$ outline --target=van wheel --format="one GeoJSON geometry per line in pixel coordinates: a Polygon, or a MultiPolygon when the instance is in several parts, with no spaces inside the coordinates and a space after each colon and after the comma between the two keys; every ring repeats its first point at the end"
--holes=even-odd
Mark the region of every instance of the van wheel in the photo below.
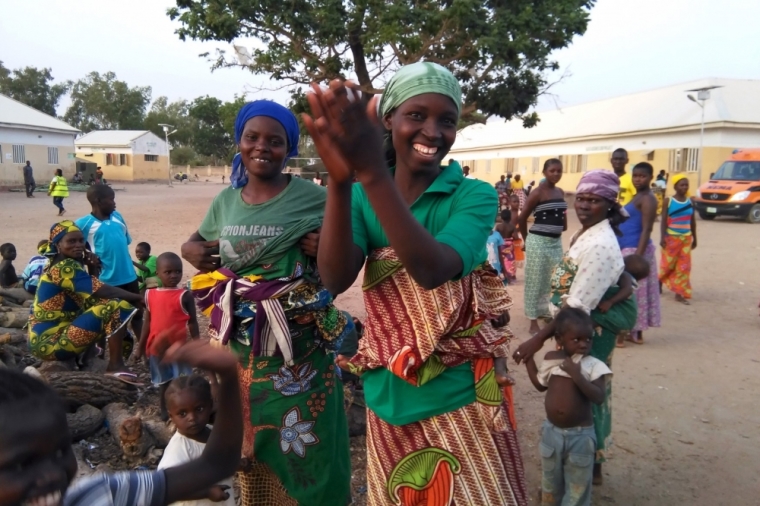
{"type": "Polygon", "coordinates": [[[753,205],[745,219],[749,223],[760,223],[760,203],[753,205]]]}
{"type": "Polygon", "coordinates": [[[699,215],[702,220],[710,221],[715,219],[717,215],[713,214],[709,214],[703,211],[699,211],[699,215]]]}

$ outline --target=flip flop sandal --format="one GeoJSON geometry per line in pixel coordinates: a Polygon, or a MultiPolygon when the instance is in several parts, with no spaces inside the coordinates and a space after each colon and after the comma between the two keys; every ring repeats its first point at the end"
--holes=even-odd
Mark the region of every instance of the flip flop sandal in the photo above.
{"type": "Polygon", "coordinates": [[[106,373],[106,376],[110,376],[123,382],[135,386],[143,386],[144,384],[138,380],[137,375],[133,373],[121,371],[119,372],[112,372],[106,373]]]}

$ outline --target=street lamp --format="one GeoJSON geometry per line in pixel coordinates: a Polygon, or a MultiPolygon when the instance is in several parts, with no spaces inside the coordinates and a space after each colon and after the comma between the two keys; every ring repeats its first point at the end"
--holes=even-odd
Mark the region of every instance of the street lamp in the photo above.
{"type": "Polygon", "coordinates": [[[168,139],[169,136],[177,131],[176,129],[171,131],[169,130],[175,127],[171,126],[173,125],[163,124],[157,125],[162,127],[165,134],[165,140],[167,147],[168,154],[167,159],[167,164],[169,187],[173,186],[172,180],[171,169],[170,152],[171,150],[168,139]]]}
{"type": "Polygon", "coordinates": [[[710,90],[722,87],[720,86],[711,86],[707,87],[686,91],[691,92],[697,92],[697,96],[696,98],[691,94],[687,95],[688,99],[693,102],[701,108],[700,144],[698,158],[698,175],[697,188],[702,183],[701,179],[703,160],[704,134],[705,112],[705,103],[710,97],[710,90]]]}

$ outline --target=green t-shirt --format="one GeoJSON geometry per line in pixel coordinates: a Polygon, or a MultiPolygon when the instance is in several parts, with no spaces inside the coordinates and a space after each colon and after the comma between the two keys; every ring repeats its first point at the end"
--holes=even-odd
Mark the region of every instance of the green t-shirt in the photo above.
{"type": "MultiPolygon", "coordinates": [[[[409,208],[413,215],[436,240],[453,248],[462,258],[463,270],[459,277],[466,276],[487,259],[486,240],[491,233],[498,204],[498,197],[494,187],[482,181],[465,178],[458,167],[451,165],[441,167],[441,173],[425,192],[409,208]]],[[[419,387],[412,386],[383,368],[366,371],[363,375],[366,405],[384,421],[396,425],[402,425],[450,412],[475,401],[474,379],[470,364],[466,363],[446,370],[432,381],[419,387]]],[[[374,249],[391,246],[363,188],[354,183],[352,193],[352,226],[354,243],[361,248],[365,256],[374,249]]]]}
{"type": "Polygon", "coordinates": [[[139,284],[141,289],[145,287],[145,283],[146,279],[157,276],[157,257],[151,254],[145,262],[137,262],[150,270],[147,272],[137,268],[135,268],[136,276],[137,274],[139,284]]]}
{"type": "Polygon", "coordinates": [[[298,226],[304,219],[317,217],[323,219],[326,199],[326,189],[299,178],[291,178],[286,188],[279,194],[265,203],[253,205],[245,203],[242,198],[242,189],[226,188],[215,197],[199,229],[200,235],[206,240],[220,240],[221,265],[240,275],[261,275],[268,279],[274,279],[282,277],[296,277],[311,268],[314,260],[307,257],[299,247],[291,247],[277,260],[267,265],[251,264],[251,260],[257,256],[268,241],[298,226]]]}
{"type": "MultiPolygon", "coordinates": [[[[498,197],[494,187],[487,183],[474,179],[465,179],[461,171],[450,165],[441,167],[441,173],[429,187],[412,205],[410,209],[413,215],[436,240],[453,248],[463,260],[463,270],[460,277],[468,274],[487,259],[486,240],[491,234],[498,206],[498,197]]],[[[354,184],[352,192],[352,226],[354,243],[361,248],[366,257],[371,250],[391,246],[361,184],[354,184]]]]}

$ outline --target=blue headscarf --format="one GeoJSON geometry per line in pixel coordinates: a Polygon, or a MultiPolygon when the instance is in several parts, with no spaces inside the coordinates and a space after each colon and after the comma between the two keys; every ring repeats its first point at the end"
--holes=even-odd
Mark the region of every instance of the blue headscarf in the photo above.
{"type": "MultiPolygon", "coordinates": [[[[255,117],[262,116],[271,118],[279,122],[285,129],[287,136],[287,143],[288,151],[284,163],[289,159],[298,155],[299,131],[299,126],[296,118],[290,110],[272,101],[259,100],[245,104],[238,113],[235,122],[235,142],[239,145],[246,122],[255,117]]],[[[230,181],[233,188],[241,188],[248,182],[248,176],[242,161],[241,153],[237,153],[233,159],[230,181]]]]}

